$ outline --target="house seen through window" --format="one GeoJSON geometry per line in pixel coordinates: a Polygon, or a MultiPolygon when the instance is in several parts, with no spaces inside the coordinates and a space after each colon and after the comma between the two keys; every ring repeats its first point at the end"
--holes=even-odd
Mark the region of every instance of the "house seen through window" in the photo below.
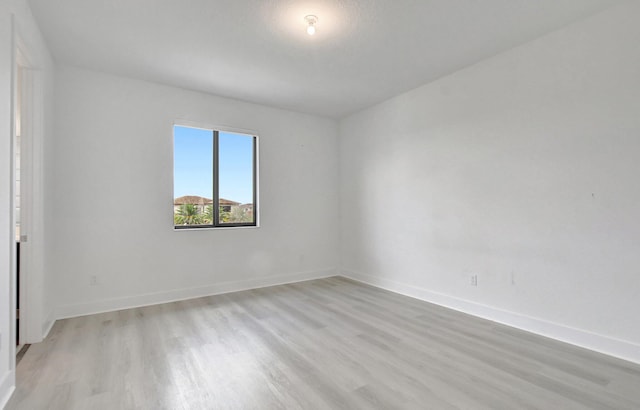
{"type": "Polygon", "coordinates": [[[174,228],[181,229],[216,227],[257,226],[257,137],[253,135],[175,125],[174,130],[174,228]]]}

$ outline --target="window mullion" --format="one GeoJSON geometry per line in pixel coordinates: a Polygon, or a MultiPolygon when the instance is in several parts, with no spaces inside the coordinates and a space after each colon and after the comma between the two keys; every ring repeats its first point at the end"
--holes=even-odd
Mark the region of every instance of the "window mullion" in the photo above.
{"type": "Polygon", "coordinates": [[[213,179],[212,177],[213,185],[213,218],[214,218],[212,222],[213,226],[220,226],[219,221],[220,214],[219,199],[219,151],[218,147],[219,139],[219,133],[217,130],[213,130],[213,179]]]}

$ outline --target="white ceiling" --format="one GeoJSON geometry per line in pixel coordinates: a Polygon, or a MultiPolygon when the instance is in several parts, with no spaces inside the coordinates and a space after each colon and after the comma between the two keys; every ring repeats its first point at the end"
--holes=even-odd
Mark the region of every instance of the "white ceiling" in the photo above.
{"type": "Polygon", "coordinates": [[[55,59],[59,62],[277,107],[336,118],[342,117],[530,40],[620,2],[615,0],[181,0],[29,0],[31,7],[55,59]],[[304,17],[308,13],[318,15],[317,34],[313,37],[306,35],[304,17]]]}

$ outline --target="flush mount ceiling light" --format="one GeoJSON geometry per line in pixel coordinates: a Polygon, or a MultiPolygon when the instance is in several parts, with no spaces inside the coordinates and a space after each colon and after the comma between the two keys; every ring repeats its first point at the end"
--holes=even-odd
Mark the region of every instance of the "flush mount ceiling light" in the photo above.
{"type": "Polygon", "coordinates": [[[317,16],[313,15],[308,15],[304,17],[306,22],[308,23],[307,32],[309,35],[314,35],[316,31],[315,24],[316,24],[318,20],[317,16]]]}

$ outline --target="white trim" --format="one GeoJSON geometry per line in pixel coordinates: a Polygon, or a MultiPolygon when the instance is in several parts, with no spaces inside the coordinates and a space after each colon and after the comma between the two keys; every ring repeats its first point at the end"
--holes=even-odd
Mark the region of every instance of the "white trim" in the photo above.
{"type": "Polygon", "coordinates": [[[29,151],[21,168],[28,170],[28,184],[25,188],[29,197],[27,203],[29,209],[26,232],[29,236],[27,243],[28,270],[25,275],[21,275],[21,285],[24,279],[26,295],[24,305],[21,298],[21,314],[24,307],[26,313],[25,317],[26,331],[23,343],[36,343],[43,340],[42,330],[45,313],[44,308],[44,296],[43,292],[45,280],[44,267],[44,196],[44,164],[45,102],[44,73],[40,70],[27,67],[24,71],[28,78],[28,95],[25,100],[28,104],[29,139],[25,140],[28,145],[29,151]]]}
{"type": "Polygon", "coordinates": [[[48,318],[47,316],[46,322],[43,323],[42,330],[42,339],[40,340],[44,340],[47,337],[56,321],[51,314],[48,318]]]}
{"type": "Polygon", "coordinates": [[[5,372],[5,373],[0,380],[0,409],[3,409],[6,405],[11,397],[15,389],[15,372],[16,371],[12,370],[5,372]]]}
{"type": "Polygon", "coordinates": [[[640,364],[640,345],[630,342],[548,321],[493,307],[431,291],[427,289],[346,269],[341,269],[341,276],[413,298],[425,301],[499,323],[561,341],[625,360],[640,364]]]}
{"type": "MultiPolygon", "coordinates": [[[[9,299],[9,339],[0,354],[9,354],[8,366],[8,371],[0,382],[0,395],[6,394],[8,399],[12,392],[11,387],[7,387],[7,383],[12,383],[9,385],[15,387],[16,354],[15,345],[17,328],[16,327],[16,297],[17,293],[16,276],[16,256],[15,233],[16,222],[15,213],[15,156],[16,112],[17,100],[16,96],[17,74],[17,52],[18,52],[15,16],[11,14],[11,66],[10,73],[11,77],[10,94],[10,127],[11,131],[10,140],[9,158],[10,170],[10,186],[9,190],[10,200],[10,210],[9,271],[8,275],[10,292],[9,299]]],[[[0,396],[3,400],[5,396],[0,396]]]]}
{"type": "Polygon", "coordinates": [[[125,309],[159,304],[240,291],[323,278],[336,276],[336,268],[327,268],[327,269],[276,276],[262,277],[238,281],[232,281],[200,287],[137,295],[127,297],[107,299],[85,303],[60,306],[56,309],[56,318],[61,319],[120,310],[125,309]]]}

